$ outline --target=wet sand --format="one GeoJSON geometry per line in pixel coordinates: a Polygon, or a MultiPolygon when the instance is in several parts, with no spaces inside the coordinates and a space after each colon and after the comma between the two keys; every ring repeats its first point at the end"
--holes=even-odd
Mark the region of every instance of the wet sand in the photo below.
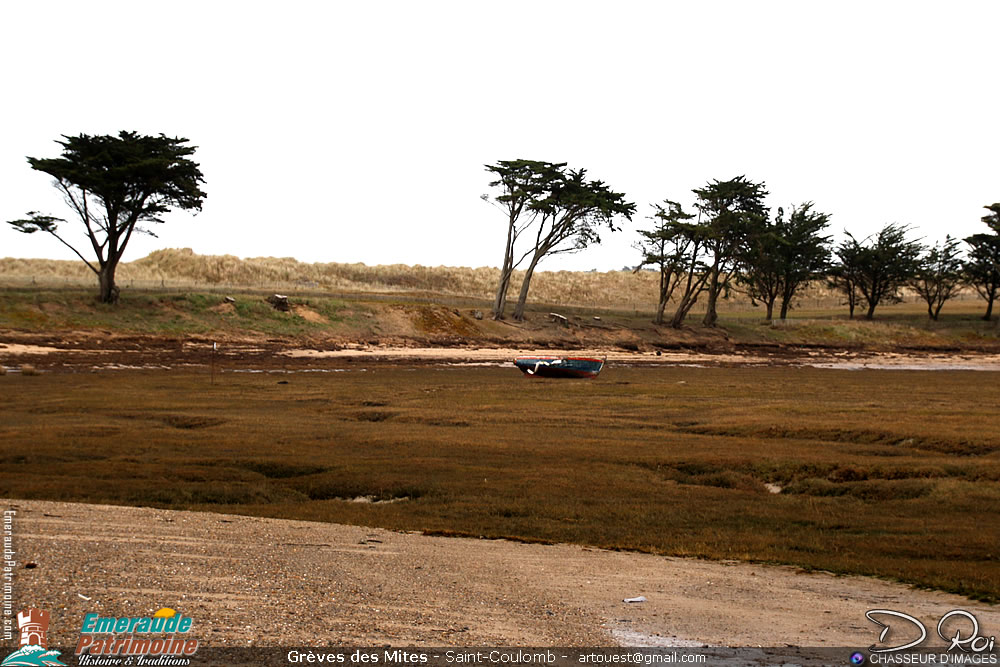
{"type": "Polygon", "coordinates": [[[481,347],[404,347],[361,345],[345,345],[334,350],[244,341],[225,341],[218,344],[203,340],[169,341],[158,339],[127,338],[121,346],[112,338],[105,347],[90,338],[70,339],[63,343],[0,342],[0,363],[15,371],[20,363],[35,363],[41,366],[104,368],[111,369],[146,369],[219,364],[220,368],[255,369],[282,368],[299,369],[322,368],[355,362],[506,365],[518,356],[585,356],[606,359],[610,365],[643,365],[806,366],[854,370],[955,370],[1000,371],[1000,354],[924,352],[920,353],[835,351],[794,348],[761,351],[713,352],[670,350],[633,352],[614,348],[599,348],[562,351],[554,349],[481,347]]]}

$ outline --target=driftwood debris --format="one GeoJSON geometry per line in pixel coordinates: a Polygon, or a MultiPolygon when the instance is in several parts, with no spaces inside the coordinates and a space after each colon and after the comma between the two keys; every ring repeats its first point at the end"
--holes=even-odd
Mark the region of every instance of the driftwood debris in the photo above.
{"type": "Polygon", "coordinates": [[[288,302],[288,296],[284,295],[274,294],[265,300],[277,310],[287,312],[291,309],[288,302]]]}

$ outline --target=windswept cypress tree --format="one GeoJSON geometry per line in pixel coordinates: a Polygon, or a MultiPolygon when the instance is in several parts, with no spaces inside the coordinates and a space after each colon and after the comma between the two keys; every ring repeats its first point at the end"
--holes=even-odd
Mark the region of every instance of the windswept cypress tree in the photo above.
{"type": "Polygon", "coordinates": [[[204,180],[198,164],[189,159],[196,149],[185,139],[143,135],[123,131],[117,136],[94,136],[83,134],[57,141],[63,148],[62,156],[55,158],[27,158],[32,168],[50,175],[83,226],[91,246],[96,266],[60,234],[59,226],[65,219],[33,212],[23,219],[8,222],[23,233],[42,231],[50,234],[72,250],[98,276],[100,301],[113,304],[119,299],[114,273],[134,232],[153,234],[147,225],[162,222],[161,216],[173,208],[200,211],[206,194],[200,189],[204,180]]]}

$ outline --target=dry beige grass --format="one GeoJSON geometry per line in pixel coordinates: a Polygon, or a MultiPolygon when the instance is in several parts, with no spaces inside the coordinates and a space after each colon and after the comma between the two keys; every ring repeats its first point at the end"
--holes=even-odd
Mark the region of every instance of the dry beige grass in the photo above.
{"type": "MultiPolygon", "coordinates": [[[[496,286],[497,268],[435,267],[399,265],[368,266],[360,263],[304,263],[291,258],[264,257],[241,259],[232,255],[212,256],[198,255],[189,249],[166,249],[153,252],[147,257],[120,265],[117,277],[120,285],[141,287],[170,286],[223,286],[261,288],[297,287],[353,292],[425,292],[490,299],[496,286]]],[[[620,305],[624,294],[637,303],[655,299],[656,276],[649,272],[634,274],[627,272],[588,273],[543,271],[536,274],[532,287],[532,297],[543,301],[572,303],[620,305]]],[[[7,282],[35,282],[42,285],[61,284],[85,285],[94,282],[93,274],[80,262],[70,261],[9,259],[0,260],[0,280],[7,282]]],[[[523,275],[519,272],[514,281],[518,286],[523,275]]]]}
{"type": "MultiPolygon", "coordinates": [[[[428,293],[492,300],[499,270],[491,267],[465,267],[345,264],[341,263],[304,263],[291,258],[260,257],[243,259],[230,255],[198,255],[190,249],[164,249],[118,267],[117,281],[121,287],[153,288],[157,287],[190,288],[218,287],[299,290],[327,290],[337,292],[428,293]]],[[[537,271],[531,286],[530,300],[535,303],[645,311],[653,309],[657,301],[658,275],[654,272],[611,271],[607,272],[537,271]]],[[[81,261],[0,258],[0,283],[12,285],[37,284],[41,286],[88,285],[95,283],[94,276],[81,261]]],[[[802,290],[797,307],[804,310],[840,310],[842,299],[819,281],[802,290]]],[[[732,312],[759,310],[745,295],[734,293],[720,304],[720,310],[732,312]]],[[[515,272],[511,299],[515,299],[524,273],[515,272]]],[[[977,299],[971,290],[963,299],[977,299]]],[[[908,295],[907,302],[916,301],[915,295],[908,295]]]]}

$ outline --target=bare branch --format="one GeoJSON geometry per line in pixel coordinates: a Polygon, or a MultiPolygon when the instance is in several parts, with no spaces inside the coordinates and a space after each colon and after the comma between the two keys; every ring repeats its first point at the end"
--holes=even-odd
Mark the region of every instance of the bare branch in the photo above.
{"type": "MultiPolygon", "coordinates": [[[[73,251],[95,274],[99,275],[100,273],[85,257],[70,244],[63,239],[51,229],[46,229],[47,232],[56,238],[67,247],[73,251]]],[[[101,262],[102,266],[103,262],[101,262]]]]}

